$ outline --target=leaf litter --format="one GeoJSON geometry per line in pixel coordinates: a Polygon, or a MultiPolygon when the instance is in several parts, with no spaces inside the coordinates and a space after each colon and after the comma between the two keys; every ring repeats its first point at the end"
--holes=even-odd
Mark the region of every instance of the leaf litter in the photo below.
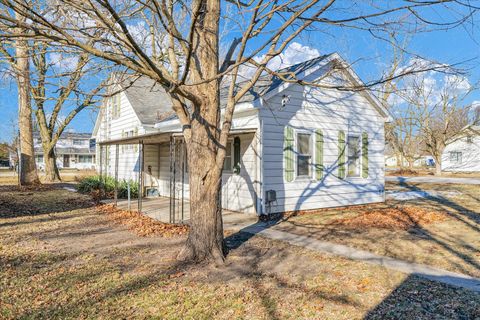
{"type": "Polygon", "coordinates": [[[123,225],[136,234],[143,237],[155,236],[170,237],[181,235],[188,233],[189,227],[183,224],[174,224],[164,223],[144,215],[136,211],[130,211],[118,209],[113,204],[104,204],[97,206],[99,212],[106,215],[108,219],[117,224],[123,225]]]}

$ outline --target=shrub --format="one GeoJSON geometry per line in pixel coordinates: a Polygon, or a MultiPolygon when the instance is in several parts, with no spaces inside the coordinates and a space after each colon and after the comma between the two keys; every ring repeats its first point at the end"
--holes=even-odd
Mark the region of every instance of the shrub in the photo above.
{"type": "MultiPolygon", "coordinates": [[[[107,198],[112,198],[114,194],[115,184],[115,179],[110,176],[105,177],[103,181],[99,175],[96,175],[88,177],[82,179],[77,187],[77,190],[82,193],[93,194],[97,194],[103,189],[107,198]]],[[[123,179],[123,180],[118,181],[118,198],[128,198],[128,184],[130,184],[130,190],[131,198],[137,198],[139,189],[138,183],[131,180],[129,181],[123,179]]]]}

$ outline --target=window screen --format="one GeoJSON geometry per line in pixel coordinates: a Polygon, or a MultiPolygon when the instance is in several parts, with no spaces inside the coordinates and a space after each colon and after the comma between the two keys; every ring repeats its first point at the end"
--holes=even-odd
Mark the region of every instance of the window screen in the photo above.
{"type": "Polygon", "coordinates": [[[310,165],[312,156],[311,151],[310,141],[311,139],[311,135],[306,133],[298,133],[297,136],[297,176],[310,176],[310,165]]]}
{"type": "Polygon", "coordinates": [[[347,141],[348,155],[348,176],[356,177],[360,176],[360,161],[361,155],[360,142],[360,138],[357,136],[349,136],[347,141]]]}

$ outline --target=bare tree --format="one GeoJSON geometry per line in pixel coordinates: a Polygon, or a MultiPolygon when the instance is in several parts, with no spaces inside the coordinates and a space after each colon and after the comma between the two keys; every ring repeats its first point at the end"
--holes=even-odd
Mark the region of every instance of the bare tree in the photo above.
{"type": "Polygon", "coordinates": [[[442,154],[447,144],[451,143],[460,137],[464,129],[469,123],[469,115],[470,107],[463,102],[465,98],[473,89],[466,78],[460,75],[444,75],[443,80],[438,84],[435,80],[434,75],[428,73],[413,77],[412,81],[408,81],[408,88],[401,95],[408,105],[402,107],[408,111],[408,115],[403,118],[404,121],[409,121],[414,130],[412,136],[416,136],[422,143],[424,147],[424,151],[431,155],[435,161],[435,175],[441,175],[441,168],[442,154]]]}
{"type": "MultiPolygon", "coordinates": [[[[31,91],[30,93],[30,69],[29,56],[28,37],[18,37],[13,43],[15,54],[14,56],[9,54],[7,48],[0,44],[0,53],[5,54],[13,72],[14,72],[18,87],[18,100],[19,146],[19,185],[32,185],[40,183],[37,172],[34,154],[32,122],[31,91]]],[[[9,17],[14,18],[23,23],[27,20],[21,13],[16,12],[9,17]]],[[[28,29],[19,26],[16,31],[23,34],[28,33],[28,29]]]]}
{"type": "MultiPolygon", "coordinates": [[[[461,23],[475,12],[475,8],[455,1],[403,1],[372,4],[356,4],[352,9],[345,9],[342,2],[333,0],[279,1],[272,0],[230,1],[229,17],[222,17],[223,4],[218,0],[193,0],[189,2],[179,2],[171,0],[129,0],[117,3],[101,0],[90,1],[62,0],[42,3],[43,12],[36,11],[19,0],[0,0],[0,4],[27,17],[27,22],[0,14],[0,20],[5,26],[0,37],[9,38],[25,36],[25,32],[12,32],[11,27],[27,28],[29,36],[55,41],[60,44],[77,47],[106,61],[123,66],[136,73],[150,77],[165,88],[171,97],[174,109],[181,123],[188,153],[190,192],[191,229],[186,245],[178,258],[185,259],[223,261],[225,253],[222,218],[218,200],[227,141],[231,126],[233,113],[236,104],[252,87],[263,73],[267,72],[287,82],[306,83],[290,74],[281,74],[267,67],[269,62],[283,51],[290,42],[306,30],[316,29],[349,28],[364,31],[372,35],[383,33],[391,27],[399,28],[406,24],[409,29],[417,24],[438,25],[421,15],[431,6],[442,6],[442,10],[449,10],[450,5],[462,13],[450,21],[440,23],[443,28],[453,27],[461,23]],[[222,32],[221,28],[227,18],[236,22],[224,60],[220,62],[219,37],[222,32]],[[247,63],[255,67],[251,77],[248,81],[237,84],[238,68],[247,63]],[[224,110],[220,106],[219,88],[222,78],[228,75],[230,82],[224,110]],[[142,26],[151,33],[141,39],[136,34],[135,30],[142,26]],[[156,34],[166,34],[166,39],[160,43],[154,40],[156,34]],[[179,16],[183,17],[181,25],[175,18],[179,16]],[[150,45],[144,45],[145,39],[149,39],[150,45]],[[91,39],[96,39],[95,46],[90,43],[91,39]],[[104,36],[97,37],[99,29],[104,36]],[[165,59],[157,59],[161,55],[165,59]]],[[[361,84],[347,89],[360,90],[365,89],[361,84]]],[[[381,83],[385,79],[380,79],[374,83],[381,83]]]]}
{"type": "Polygon", "coordinates": [[[88,53],[62,49],[46,41],[34,40],[31,49],[31,54],[33,63],[32,80],[31,87],[35,104],[34,112],[36,117],[36,123],[41,139],[45,165],[45,182],[60,181],[60,176],[56,161],[55,147],[61,135],[77,114],[94,103],[94,99],[102,88],[102,84],[92,84],[92,77],[88,77],[93,67],[96,74],[101,68],[89,65],[90,59],[88,53]],[[61,67],[54,67],[61,61],[49,61],[54,54],[57,59],[69,59],[71,66],[61,67]],[[88,81],[93,88],[86,93],[81,86],[82,81],[88,81]],[[49,101],[54,105],[50,108],[46,105],[49,101]]]}

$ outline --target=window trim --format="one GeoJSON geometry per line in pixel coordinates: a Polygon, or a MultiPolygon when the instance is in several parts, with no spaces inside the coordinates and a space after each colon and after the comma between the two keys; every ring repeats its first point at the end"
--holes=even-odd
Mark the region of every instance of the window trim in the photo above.
{"type": "Polygon", "coordinates": [[[295,176],[294,180],[312,180],[313,178],[314,171],[312,167],[315,160],[314,157],[315,156],[313,150],[314,147],[313,138],[314,133],[310,130],[306,129],[294,129],[294,168],[295,176]],[[308,171],[309,171],[307,175],[298,175],[298,156],[301,154],[297,151],[299,150],[298,137],[299,134],[309,135],[309,145],[310,159],[308,165],[308,171]]]}
{"type": "Polygon", "coordinates": [[[354,132],[352,133],[347,133],[346,138],[345,144],[346,152],[346,162],[345,160],[346,171],[345,178],[356,179],[361,178],[363,179],[362,175],[363,161],[363,142],[362,135],[363,134],[354,132]],[[349,138],[357,138],[358,140],[359,153],[358,162],[358,175],[350,175],[349,172],[350,159],[349,146],[349,138]]]}

